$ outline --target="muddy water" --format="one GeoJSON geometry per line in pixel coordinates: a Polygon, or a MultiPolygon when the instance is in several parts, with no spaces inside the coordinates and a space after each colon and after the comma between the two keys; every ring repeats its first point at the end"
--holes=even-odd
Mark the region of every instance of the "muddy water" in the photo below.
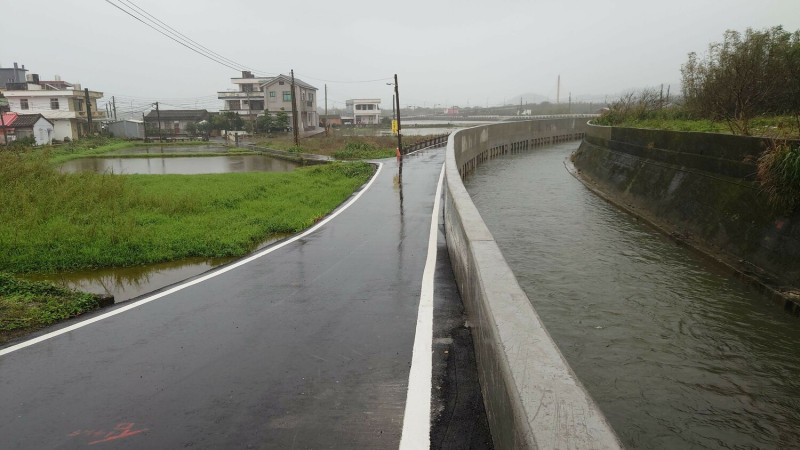
{"type": "Polygon", "coordinates": [[[67,173],[85,172],[127,174],[204,174],[260,171],[285,172],[294,170],[298,165],[292,162],[260,155],[232,155],[230,156],[183,157],[113,158],[85,158],[70,161],[59,167],[61,171],[67,173]]]}
{"type": "MultiPolygon", "coordinates": [[[[91,293],[114,296],[115,303],[126,301],[201,274],[218,266],[234,261],[239,258],[187,258],[177,261],[122,268],[112,268],[50,274],[16,275],[21,278],[33,281],[48,281],[67,288],[91,293]]],[[[288,236],[289,235],[277,235],[258,246],[258,250],[264,248],[288,236]]]]}
{"type": "Polygon", "coordinates": [[[570,143],[492,160],[478,168],[465,183],[475,203],[526,293],[570,365],[609,419],[626,447],[647,449],[720,448],[800,448],[800,322],[746,284],[599,199],[566,171],[562,163],[578,145],[570,143]]]}

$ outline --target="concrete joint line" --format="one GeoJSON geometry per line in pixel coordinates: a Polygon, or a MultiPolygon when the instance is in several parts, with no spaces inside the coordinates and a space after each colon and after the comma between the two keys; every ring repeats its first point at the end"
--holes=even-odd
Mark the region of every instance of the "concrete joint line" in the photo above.
{"type": "Polygon", "coordinates": [[[431,218],[427,257],[422,279],[420,301],[413,350],[401,439],[399,449],[404,450],[430,449],[430,407],[432,383],[432,345],[433,323],[434,277],[436,265],[438,233],[438,211],[440,207],[445,169],[443,164],[437,186],[431,218]]]}

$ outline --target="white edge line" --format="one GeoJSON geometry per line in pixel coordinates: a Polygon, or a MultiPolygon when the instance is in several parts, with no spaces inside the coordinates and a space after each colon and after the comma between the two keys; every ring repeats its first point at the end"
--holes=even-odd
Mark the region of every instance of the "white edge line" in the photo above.
{"type": "Polygon", "coordinates": [[[399,447],[402,450],[430,449],[430,408],[432,381],[432,344],[433,322],[434,277],[436,267],[438,236],[438,214],[443,184],[445,168],[443,164],[438,183],[433,208],[429,238],[427,257],[422,279],[419,308],[412,357],[401,439],[399,447]]]}
{"type": "Polygon", "coordinates": [[[343,212],[358,200],[371,186],[378,177],[383,167],[383,163],[378,163],[378,168],[370,181],[354,196],[343,206],[315,225],[305,231],[286,240],[281,243],[257,252],[246,258],[200,277],[178,285],[166,290],[114,310],[69,326],[0,350],[0,357],[58,336],[130,310],[205,281],[249,263],[298,240],[316,231],[343,212]]]}

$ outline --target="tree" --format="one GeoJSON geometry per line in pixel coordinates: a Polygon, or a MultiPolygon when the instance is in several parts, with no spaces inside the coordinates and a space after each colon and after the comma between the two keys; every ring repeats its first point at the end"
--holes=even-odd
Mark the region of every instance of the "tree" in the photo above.
{"type": "Polygon", "coordinates": [[[268,133],[272,126],[273,119],[268,109],[266,109],[263,116],[258,117],[256,124],[256,131],[263,133],[268,133]]]}
{"type": "Polygon", "coordinates": [[[778,26],[762,31],[755,31],[749,28],[743,34],[730,30],[725,32],[723,42],[710,44],[707,58],[701,59],[694,53],[690,53],[687,62],[681,67],[683,90],[687,110],[697,116],[726,122],[733,133],[750,135],[749,121],[758,114],[793,114],[796,118],[800,113],[800,103],[797,94],[800,90],[800,32],[789,33],[778,26]]]}
{"type": "Polygon", "coordinates": [[[277,113],[274,121],[273,122],[273,129],[284,131],[288,129],[289,125],[289,116],[283,107],[277,113]]]}

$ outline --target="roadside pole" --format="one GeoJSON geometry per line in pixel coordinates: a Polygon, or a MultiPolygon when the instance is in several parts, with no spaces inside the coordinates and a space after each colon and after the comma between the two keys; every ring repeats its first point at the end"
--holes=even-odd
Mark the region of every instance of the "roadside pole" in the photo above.
{"type": "Polygon", "coordinates": [[[159,142],[163,142],[161,127],[160,115],[159,104],[158,102],[155,102],[155,104],[157,115],[158,126],[159,142]]]}
{"type": "Polygon", "coordinates": [[[294,145],[297,146],[299,145],[298,128],[297,109],[297,105],[295,91],[295,82],[293,68],[291,71],[291,89],[292,111],[293,132],[294,140],[294,145]]]}
{"type": "Polygon", "coordinates": [[[397,138],[398,142],[397,147],[399,155],[399,174],[402,179],[402,162],[403,150],[402,146],[401,117],[400,111],[399,90],[397,74],[394,74],[394,85],[395,91],[396,109],[397,131],[397,138]]]}
{"type": "Polygon", "coordinates": [[[84,90],[86,106],[88,123],[88,128],[87,135],[90,136],[92,135],[92,113],[89,92],[87,87],[84,90]]]}

